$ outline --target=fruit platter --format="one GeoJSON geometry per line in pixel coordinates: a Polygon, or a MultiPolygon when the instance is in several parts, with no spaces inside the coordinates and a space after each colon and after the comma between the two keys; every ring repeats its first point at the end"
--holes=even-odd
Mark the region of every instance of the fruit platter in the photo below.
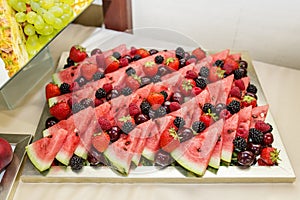
{"type": "Polygon", "coordinates": [[[28,156],[21,179],[26,182],[166,182],[170,183],[267,182],[293,182],[296,177],[265,98],[249,56],[247,52],[234,52],[227,49],[214,52],[207,52],[198,47],[189,52],[180,46],[174,49],[157,49],[132,46],[128,48],[124,43],[105,51],[95,47],[91,52],[86,52],[84,47],[75,44],[69,51],[62,54],[57,72],[52,75],[52,81],[45,86],[46,104],[32,143],[25,148],[28,156]]]}
{"type": "Polygon", "coordinates": [[[30,144],[33,135],[25,134],[4,134],[0,133],[0,200],[4,200],[12,198],[15,188],[15,181],[20,171],[25,155],[25,147],[30,144]]]}

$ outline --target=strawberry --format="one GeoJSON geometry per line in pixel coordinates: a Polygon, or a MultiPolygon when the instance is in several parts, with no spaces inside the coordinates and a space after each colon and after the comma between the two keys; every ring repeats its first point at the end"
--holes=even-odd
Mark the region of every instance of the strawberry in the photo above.
{"type": "Polygon", "coordinates": [[[178,58],[174,57],[176,58],[171,57],[169,58],[167,58],[165,62],[165,65],[172,69],[176,71],[179,69],[179,63],[180,65],[178,58]]]}
{"type": "Polygon", "coordinates": [[[246,95],[245,95],[242,100],[241,102],[241,106],[244,107],[253,106],[251,107],[256,107],[257,105],[257,101],[254,97],[246,95]]]}
{"type": "Polygon", "coordinates": [[[102,133],[95,134],[92,138],[92,144],[95,149],[99,152],[104,152],[107,148],[109,146],[110,140],[110,136],[105,132],[100,132],[102,133]]]}
{"type": "Polygon", "coordinates": [[[209,127],[214,121],[211,115],[207,114],[204,114],[200,116],[200,121],[201,121],[206,125],[204,126],[209,127]]]}
{"type": "Polygon", "coordinates": [[[60,102],[56,104],[49,109],[50,114],[55,117],[59,120],[62,120],[67,118],[71,113],[71,109],[68,103],[64,102],[60,102]]]}
{"type": "Polygon", "coordinates": [[[75,45],[71,47],[69,54],[69,58],[75,62],[80,62],[82,61],[88,56],[86,52],[86,49],[79,45],[75,45]]]}
{"type": "Polygon", "coordinates": [[[180,86],[180,90],[183,95],[188,96],[189,96],[193,88],[196,87],[196,82],[192,79],[184,79],[181,84],[180,86]]]}
{"type": "Polygon", "coordinates": [[[46,98],[47,100],[52,97],[59,96],[61,94],[60,89],[56,84],[52,83],[48,83],[45,88],[46,98]]]}
{"type": "Polygon", "coordinates": [[[132,75],[127,77],[125,81],[127,86],[131,88],[133,92],[134,91],[137,90],[140,86],[140,82],[141,82],[140,78],[135,74],[132,75]]]}
{"type": "Polygon", "coordinates": [[[224,77],[225,70],[223,70],[219,67],[211,67],[210,70],[208,78],[209,82],[217,82],[215,81],[219,80],[224,77]]]}
{"type": "Polygon", "coordinates": [[[144,58],[150,56],[150,54],[147,50],[143,48],[140,48],[136,50],[135,53],[136,54],[140,55],[143,59],[144,58]]]}
{"type": "Polygon", "coordinates": [[[173,126],[171,126],[171,127],[164,131],[161,136],[160,139],[159,143],[161,148],[165,151],[167,152],[171,152],[180,145],[180,142],[179,137],[177,133],[176,128],[173,126]]]}
{"type": "Polygon", "coordinates": [[[239,66],[238,62],[233,59],[229,57],[228,57],[224,60],[224,64],[223,68],[226,72],[226,74],[229,74],[236,69],[240,68],[239,67],[239,66]]]}
{"type": "Polygon", "coordinates": [[[110,83],[105,83],[105,85],[104,83],[102,87],[106,92],[107,94],[111,92],[113,88],[113,85],[110,83]]]}
{"type": "Polygon", "coordinates": [[[117,70],[118,68],[119,70],[119,60],[118,60],[114,57],[112,56],[110,56],[106,58],[105,61],[106,66],[105,73],[110,73],[117,70]]]}
{"type": "Polygon", "coordinates": [[[272,147],[266,147],[264,148],[263,148],[260,155],[260,159],[261,159],[268,165],[273,165],[278,164],[276,163],[280,160],[279,156],[280,150],[279,152],[276,148],[272,147]]]}
{"type": "Polygon", "coordinates": [[[146,76],[148,76],[152,77],[156,75],[158,71],[158,67],[156,63],[153,61],[149,61],[145,63],[142,67],[142,69],[146,76]]]}
{"type": "Polygon", "coordinates": [[[149,102],[151,106],[156,105],[162,105],[164,102],[165,101],[164,96],[163,94],[157,92],[153,92],[149,94],[147,98],[148,103],[149,102]]]}
{"type": "Polygon", "coordinates": [[[92,80],[93,79],[93,75],[98,71],[98,69],[97,65],[93,64],[83,63],[85,64],[82,64],[80,71],[81,69],[81,75],[88,81],[92,80]]]}

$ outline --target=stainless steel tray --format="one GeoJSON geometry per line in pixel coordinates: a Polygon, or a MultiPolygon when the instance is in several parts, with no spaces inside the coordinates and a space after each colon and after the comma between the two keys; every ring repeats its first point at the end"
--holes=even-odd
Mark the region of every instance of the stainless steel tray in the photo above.
{"type": "Polygon", "coordinates": [[[14,145],[14,154],[13,159],[9,165],[7,167],[2,175],[3,175],[2,179],[0,179],[0,199],[3,200],[10,199],[12,198],[16,188],[15,181],[19,173],[22,166],[23,160],[25,156],[25,147],[30,143],[32,139],[32,135],[26,134],[4,134],[0,133],[0,137],[6,139],[13,147],[14,145]]]}
{"type": "MultiPolygon", "coordinates": [[[[128,176],[124,177],[115,173],[108,167],[95,167],[87,166],[78,173],[74,172],[68,167],[53,167],[46,173],[41,174],[32,164],[28,159],[26,161],[23,173],[21,177],[22,181],[27,182],[126,182],[130,182],[175,183],[223,183],[258,182],[270,183],[279,182],[293,182],[296,178],[285,148],[271,113],[269,110],[266,120],[274,127],[273,133],[275,139],[274,146],[281,150],[280,155],[281,160],[278,166],[267,167],[259,166],[252,166],[247,169],[242,169],[238,167],[231,166],[227,167],[222,165],[216,174],[207,170],[203,177],[196,177],[179,167],[175,167],[171,166],[160,170],[153,166],[140,166],[130,172],[128,176]]],[[[258,89],[258,105],[263,105],[267,103],[249,55],[247,51],[236,51],[238,52],[242,52],[242,58],[248,61],[248,74],[251,79],[251,83],[254,83],[258,89]]],[[[37,129],[35,140],[41,138],[44,127],[45,120],[49,115],[46,104],[37,129]]],[[[65,60],[66,58],[63,53],[61,60],[65,60]]]]}

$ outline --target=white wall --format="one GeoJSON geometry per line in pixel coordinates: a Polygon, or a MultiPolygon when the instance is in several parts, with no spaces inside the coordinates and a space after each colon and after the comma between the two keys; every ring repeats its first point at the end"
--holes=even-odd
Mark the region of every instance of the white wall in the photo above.
{"type": "Polygon", "coordinates": [[[155,27],[171,29],[189,37],[196,41],[199,45],[208,50],[219,50],[227,48],[238,50],[248,50],[253,59],[271,63],[300,69],[300,0],[132,0],[133,14],[133,24],[134,28],[150,27],[155,27]]]}

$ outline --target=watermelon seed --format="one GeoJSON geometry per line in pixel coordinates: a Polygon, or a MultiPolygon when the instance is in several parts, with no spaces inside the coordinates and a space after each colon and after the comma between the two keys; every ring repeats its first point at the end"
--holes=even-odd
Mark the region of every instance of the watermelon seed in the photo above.
{"type": "Polygon", "coordinates": [[[124,147],[123,150],[126,151],[127,151],[127,148],[124,147]]]}
{"type": "Polygon", "coordinates": [[[230,134],[235,131],[231,129],[229,129],[228,128],[227,133],[230,134]]]}
{"type": "Polygon", "coordinates": [[[71,73],[71,77],[74,77],[74,73],[71,73]]]}
{"type": "Polygon", "coordinates": [[[128,141],[124,144],[127,145],[128,145],[132,142],[128,141]]]}
{"type": "Polygon", "coordinates": [[[197,151],[200,152],[202,151],[201,148],[198,148],[197,151]]]}

